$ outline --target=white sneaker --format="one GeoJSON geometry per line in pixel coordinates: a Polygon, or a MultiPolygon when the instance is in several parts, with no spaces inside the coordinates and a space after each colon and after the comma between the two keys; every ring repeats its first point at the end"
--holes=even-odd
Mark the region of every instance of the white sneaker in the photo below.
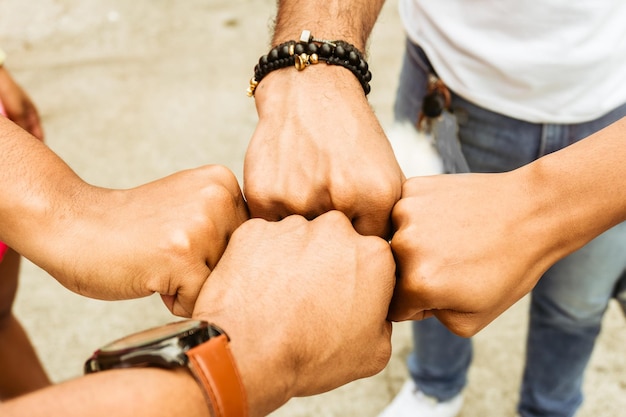
{"type": "Polygon", "coordinates": [[[454,417],[458,415],[461,409],[463,402],[463,394],[461,393],[449,400],[444,402],[440,402],[435,398],[426,395],[417,388],[411,378],[403,386],[401,390],[392,401],[381,413],[378,417],[454,417]]]}

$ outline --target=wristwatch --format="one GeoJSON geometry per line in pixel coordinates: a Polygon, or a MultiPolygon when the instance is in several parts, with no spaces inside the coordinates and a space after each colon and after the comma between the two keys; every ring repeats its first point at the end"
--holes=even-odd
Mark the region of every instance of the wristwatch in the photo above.
{"type": "Polygon", "coordinates": [[[184,320],[145,330],[122,338],[98,349],[86,362],[84,368],[85,374],[113,369],[140,367],[156,367],[168,369],[187,367],[198,382],[204,392],[212,415],[216,417],[247,417],[248,411],[244,388],[229,347],[229,338],[222,329],[205,321],[193,320],[184,320]]]}

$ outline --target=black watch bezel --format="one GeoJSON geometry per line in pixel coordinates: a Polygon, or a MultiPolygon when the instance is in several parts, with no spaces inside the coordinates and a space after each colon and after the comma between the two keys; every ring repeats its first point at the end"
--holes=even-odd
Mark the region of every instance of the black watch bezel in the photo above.
{"type": "Polygon", "coordinates": [[[141,367],[156,367],[170,369],[187,366],[188,358],[186,354],[188,350],[213,338],[225,334],[223,330],[205,321],[197,320],[184,320],[152,328],[123,337],[100,348],[85,362],[84,369],[85,374],[114,369],[141,367]]]}

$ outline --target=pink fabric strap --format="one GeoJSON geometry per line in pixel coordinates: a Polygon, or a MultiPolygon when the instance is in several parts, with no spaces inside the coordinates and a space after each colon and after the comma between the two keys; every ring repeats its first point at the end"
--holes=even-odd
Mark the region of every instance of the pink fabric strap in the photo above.
{"type": "MultiPolygon", "coordinates": [[[[3,257],[6,252],[8,248],[7,245],[0,241],[0,262],[2,261],[3,257]]],[[[6,113],[1,100],[0,101],[0,114],[6,116],[6,113]]]]}
{"type": "Polygon", "coordinates": [[[8,246],[2,242],[0,240],[0,262],[1,262],[5,254],[8,249],[8,246]]]}

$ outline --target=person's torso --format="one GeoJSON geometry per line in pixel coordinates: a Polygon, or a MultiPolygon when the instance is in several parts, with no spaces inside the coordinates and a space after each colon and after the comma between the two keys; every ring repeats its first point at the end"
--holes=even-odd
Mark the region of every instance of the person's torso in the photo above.
{"type": "Polygon", "coordinates": [[[455,92],[480,106],[516,118],[533,122],[574,123],[595,119],[626,102],[626,0],[547,0],[524,2],[517,0],[400,0],[400,11],[409,38],[423,48],[441,79],[455,92]]]}

